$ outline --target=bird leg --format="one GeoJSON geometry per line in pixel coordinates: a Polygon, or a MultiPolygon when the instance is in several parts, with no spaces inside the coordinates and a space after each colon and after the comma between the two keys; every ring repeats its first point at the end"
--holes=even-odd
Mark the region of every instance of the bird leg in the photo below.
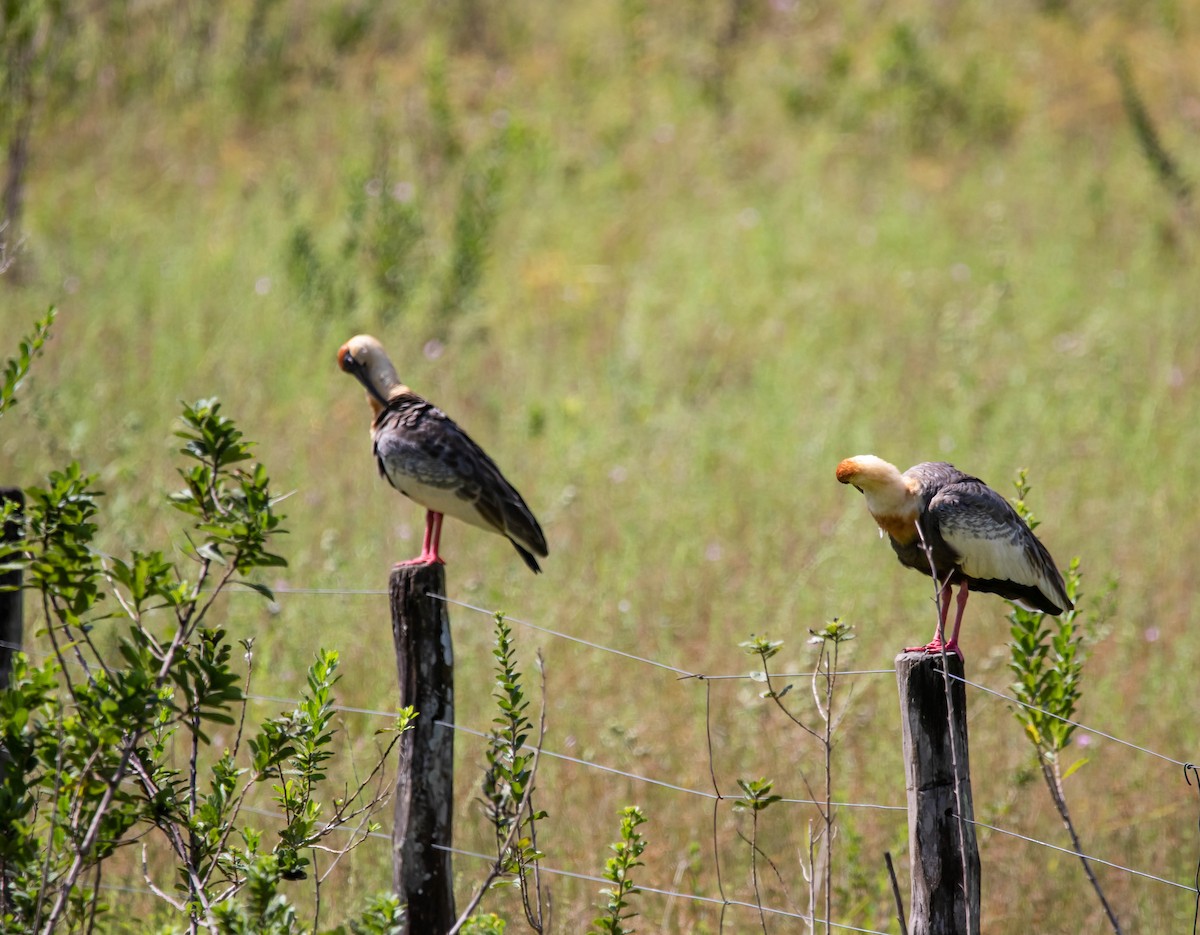
{"type": "Polygon", "coordinates": [[[396,563],[395,568],[417,565],[433,564],[434,563],[445,564],[443,559],[438,555],[443,514],[432,511],[427,511],[425,528],[421,553],[418,557],[396,563]]]}
{"type": "Polygon", "coordinates": [[[444,515],[439,512],[434,512],[430,511],[427,516],[427,524],[432,523],[432,528],[431,545],[428,555],[429,562],[444,564],[444,560],[439,556],[440,537],[444,515]]]}
{"type": "Polygon", "coordinates": [[[951,585],[949,581],[941,588],[938,598],[939,610],[939,617],[933,640],[924,646],[905,648],[904,652],[948,653],[952,652],[964,658],[958,646],[957,639],[967,598],[967,583],[965,579],[961,584],[957,600],[956,618],[949,641],[944,642],[945,627],[951,594],[951,585]]]}
{"type": "Polygon", "coordinates": [[[961,626],[968,595],[968,582],[964,579],[961,583],[957,599],[957,604],[956,617],[950,640],[946,645],[947,651],[953,651],[959,654],[961,659],[962,654],[958,647],[958,637],[961,626]]]}

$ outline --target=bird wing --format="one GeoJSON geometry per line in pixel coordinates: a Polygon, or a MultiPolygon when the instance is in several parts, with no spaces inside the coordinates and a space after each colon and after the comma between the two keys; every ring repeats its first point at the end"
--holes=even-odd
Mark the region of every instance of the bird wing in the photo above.
{"type": "Polygon", "coordinates": [[[428,509],[450,515],[477,526],[499,532],[540,557],[548,554],[544,535],[531,511],[489,456],[446,413],[415,394],[407,393],[394,396],[376,418],[372,431],[379,470],[394,487],[428,509]]]}
{"type": "Polygon", "coordinates": [[[1060,574],[1049,552],[1007,501],[981,481],[973,477],[943,486],[930,500],[927,511],[937,523],[942,537],[958,553],[960,568],[971,578],[995,582],[1010,582],[1021,587],[1036,589],[1052,604],[1061,609],[1072,608],[1060,574]]]}

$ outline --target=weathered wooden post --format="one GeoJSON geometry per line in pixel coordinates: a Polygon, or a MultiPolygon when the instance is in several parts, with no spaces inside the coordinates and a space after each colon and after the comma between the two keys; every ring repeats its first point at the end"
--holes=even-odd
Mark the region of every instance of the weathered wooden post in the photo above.
{"type": "Polygon", "coordinates": [[[969,764],[963,661],[954,653],[947,656],[950,674],[951,712],[948,708],[942,655],[913,652],[898,655],[895,661],[900,700],[907,793],[911,874],[911,935],[980,935],[980,863],[974,826],[969,764]]]}
{"type": "Polygon", "coordinates": [[[436,722],[453,723],[453,656],[447,604],[428,595],[445,593],[444,567],[439,564],[398,566],[388,579],[401,707],[412,705],[418,713],[412,728],[399,741],[399,771],[396,785],[393,842],[394,889],[407,906],[406,931],[412,935],[442,935],[451,929],[455,920],[451,853],[445,848],[450,846],[453,799],[453,730],[436,722]]]}
{"type": "MultiPolygon", "coordinates": [[[[11,673],[13,655],[21,649],[23,637],[23,593],[19,589],[22,582],[21,569],[0,573],[0,588],[14,588],[10,590],[0,590],[0,689],[8,686],[11,673]]],[[[24,495],[19,488],[0,487],[0,505],[14,501],[20,510],[24,508],[24,495]]],[[[3,524],[2,537],[5,542],[15,542],[22,536],[21,523],[10,521],[3,524]]]]}

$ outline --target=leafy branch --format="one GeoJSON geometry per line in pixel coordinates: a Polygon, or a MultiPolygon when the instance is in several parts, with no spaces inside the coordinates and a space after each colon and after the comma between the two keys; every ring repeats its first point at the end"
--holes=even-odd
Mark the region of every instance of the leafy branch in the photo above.
{"type": "Polygon", "coordinates": [[[740,779],[736,780],[744,795],[734,801],[734,809],[749,812],[752,818],[751,836],[748,842],[751,850],[751,877],[759,912],[760,924],[765,934],[767,930],[766,918],[762,905],[758,875],[758,859],[762,851],[758,844],[758,821],[759,813],[782,799],[780,795],[772,793],[773,782],[764,778],[750,780],[740,779]]]}
{"type": "MultiPolygon", "coordinates": [[[[1011,639],[1009,668],[1017,678],[1011,687],[1020,704],[1013,712],[1036,750],[1038,764],[1052,800],[1068,833],[1074,850],[1114,932],[1120,935],[1120,925],[1081,846],[1080,840],[1069,810],[1065,792],[1065,780],[1088,761],[1081,757],[1064,771],[1061,759],[1076,729],[1075,716],[1082,689],[1082,658],[1083,622],[1079,606],[1082,601],[1080,559],[1074,556],[1065,575],[1066,593],[1075,606],[1056,618],[1015,605],[1009,615],[1011,639]]],[[[1014,482],[1016,493],[1014,507],[1031,530],[1038,525],[1026,502],[1030,488],[1023,468],[1014,482]]]]}
{"type": "MultiPolygon", "coordinates": [[[[832,917],[832,846],[835,830],[832,797],[834,736],[841,719],[835,710],[841,644],[854,639],[853,628],[836,617],[819,630],[810,630],[809,644],[818,649],[811,679],[811,692],[823,727],[819,730],[805,725],[782,700],[792,689],[791,683],[777,689],[770,673],[769,661],[777,655],[784,643],[757,636],[739,644],[745,653],[759,657],[762,670],[751,675],[767,685],[762,697],[771,700],[790,720],[822,746],[824,773],[823,793],[819,796],[802,770],[800,777],[811,799],[816,803],[821,826],[815,835],[810,828],[806,877],[810,884],[810,918],[815,916],[816,893],[822,892],[827,931],[832,917]]],[[[752,808],[755,813],[779,798],[767,796],[771,783],[765,779],[749,785],[739,780],[746,795],[744,808],[752,808]]],[[[755,838],[751,843],[753,861],[758,852],[755,838]]],[[[756,868],[752,862],[757,892],[756,868]]],[[[762,922],[765,931],[765,917],[762,922]]]]}
{"type": "Polygon", "coordinates": [[[610,846],[615,855],[607,860],[603,876],[615,885],[602,891],[607,901],[602,908],[605,914],[593,920],[593,931],[606,935],[630,935],[634,930],[625,928],[624,922],[635,917],[637,913],[625,912],[629,907],[629,898],[640,891],[629,878],[632,870],[644,864],[639,859],[647,844],[638,828],[648,820],[638,806],[626,806],[621,813],[621,840],[610,846]]]}
{"type": "MultiPolygon", "coordinates": [[[[0,692],[0,743],[14,768],[0,768],[0,826],[9,830],[0,842],[0,911],[6,931],[49,933],[61,928],[91,929],[105,908],[97,888],[105,862],[121,848],[140,844],[146,884],[160,899],[183,915],[188,931],[289,933],[302,930],[281,887],[291,880],[312,879],[317,907],[312,929],[319,925],[321,883],[338,861],[377,828],[370,817],[388,795],[383,766],[416,712],[401,711],[367,776],[329,801],[319,798],[333,752],[338,653],[319,650],[295,710],[246,728],[246,705],[253,667],[253,638],[242,639],[245,676],[236,672],[234,646],[225,628],[209,624],[210,610],[228,584],[240,580],[268,598],[271,591],[243,576],[285,563],[272,544],[283,531],[265,467],[252,462],[250,444],[213,399],[183,408],[183,487],[169,501],[191,520],[179,565],[159,550],[135,549],[127,557],[105,556],[96,548],[102,493],[77,463],[50,474],[45,486],[27,490],[23,540],[0,557],[6,565],[25,569],[28,588],[40,595],[51,652],[41,667],[16,654],[9,689],[0,692]],[[280,811],[270,838],[243,820],[249,795],[267,783],[280,811]],[[148,849],[157,837],[173,858],[173,887],[151,876],[148,849]],[[232,745],[219,754],[211,750],[213,726],[235,729],[232,745]],[[334,845],[328,836],[347,827],[352,833],[334,845]],[[320,873],[318,858],[331,862],[320,873]]],[[[393,897],[380,897],[351,925],[356,932],[396,932],[404,914],[393,897]]]]}
{"type": "MultiPolygon", "coordinates": [[[[534,807],[535,780],[546,727],[544,703],[539,718],[537,743],[531,748],[527,742],[534,727],[526,713],[529,706],[518,667],[512,631],[502,614],[495,614],[496,644],[493,654],[496,660],[496,685],[493,695],[498,711],[485,755],[487,763],[482,784],[484,812],[494,831],[496,858],[486,879],[477,889],[449,935],[459,932],[472,921],[472,915],[487,891],[495,886],[512,885],[519,889],[524,913],[530,928],[539,933],[545,929],[547,912],[540,879],[540,862],[544,855],[537,846],[537,826],[549,813],[534,807]]],[[[544,672],[540,652],[536,661],[542,674],[541,692],[545,695],[544,672]]]]}
{"type": "Polygon", "coordinates": [[[17,357],[6,360],[3,379],[0,383],[0,416],[18,403],[17,391],[30,370],[33,360],[40,353],[50,334],[50,330],[57,313],[55,307],[50,307],[45,316],[35,322],[33,334],[22,339],[19,344],[17,357]]]}

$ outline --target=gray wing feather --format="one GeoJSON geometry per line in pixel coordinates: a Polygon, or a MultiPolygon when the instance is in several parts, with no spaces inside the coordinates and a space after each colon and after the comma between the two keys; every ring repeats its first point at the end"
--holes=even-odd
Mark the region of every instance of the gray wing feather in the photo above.
{"type": "Polygon", "coordinates": [[[1039,590],[1049,600],[1064,610],[1071,607],[1062,578],[1049,552],[1007,501],[979,479],[966,477],[939,489],[929,501],[928,511],[935,519],[946,542],[959,553],[962,570],[972,578],[1010,582],[1039,590]]]}
{"type": "Polygon", "coordinates": [[[502,534],[516,540],[538,555],[546,556],[548,552],[542,529],[518,492],[507,480],[494,462],[476,442],[440,409],[414,394],[405,394],[390,401],[389,407],[380,413],[374,424],[375,452],[381,473],[398,489],[403,489],[403,479],[411,479],[419,484],[452,492],[455,497],[473,506],[484,520],[502,534]]]}

